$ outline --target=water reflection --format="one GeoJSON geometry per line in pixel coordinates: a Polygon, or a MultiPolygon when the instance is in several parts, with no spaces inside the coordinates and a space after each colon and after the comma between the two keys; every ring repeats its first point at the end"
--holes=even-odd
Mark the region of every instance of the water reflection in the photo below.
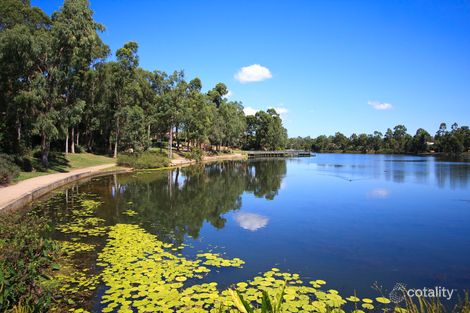
{"type": "Polygon", "coordinates": [[[401,183],[416,182],[422,184],[434,184],[440,188],[463,189],[467,188],[470,180],[470,164],[469,159],[463,158],[451,158],[426,156],[378,155],[319,154],[310,160],[310,169],[325,175],[334,176],[349,181],[354,181],[364,179],[384,179],[396,183],[401,183]]]}
{"type": "Polygon", "coordinates": [[[269,220],[268,217],[253,213],[239,213],[235,214],[234,218],[239,225],[244,229],[252,231],[255,231],[266,226],[267,225],[269,220]]]}
{"type": "MultiPolygon", "coordinates": [[[[204,223],[207,222],[217,229],[222,229],[227,221],[223,214],[240,209],[242,200],[241,196],[244,192],[251,193],[256,197],[272,200],[276,197],[282,184],[282,180],[286,174],[286,160],[281,159],[270,162],[257,161],[249,162],[227,162],[176,169],[171,171],[140,173],[102,178],[94,183],[87,186],[90,192],[99,191],[105,206],[101,212],[110,223],[116,223],[123,220],[122,212],[128,209],[136,210],[139,214],[135,217],[147,229],[158,235],[163,240],[178,243],[182,243],[186,234],[197,239],[204,223]]],[[[253,231],[267,224],[268,218],[243,214],[239,216],[243,228],[253,231]]]]}
{"type": "Polygon", "coordinates": [[[239,257],[247,262],[243,270],[223,273],[217,280],[220,286],[228,286],[236,281],[248,279],[273,266],[300,273],[305,277],[325,279],[332,286],[352,295],[355,290],[364,295],[377,296],[369,289],[374,280],[391,287],[397,281],[416,287],[440,284],[455,288],[470,287],[470,199],[469,195],[470,163],[446,161],[428,157],[373,155],[319,155],[313,158],[281,160],[257,160],[245,162],[226,162],[166,171],[157,171],[101,177],[68,190],[51,205],[50,217],[57,212],[73,211],[82,193],[92,194],[104,204],[96,212],[109,225],[120,223],[138,224],[164,241],[180,244],[185,241],[196,249],[223,247],[231,257],[239,257]],[[136,211],[138,215],[128,216],[121,213],[129,209],[136,211]]]}
{"type": "Polygon", "coordinates": [[[390,194],[390,190],[389,190],[385,188],[376,188],[370,191],[369,190],[368,196],[371,198],[383,199],[388,198],[390,194]]]}

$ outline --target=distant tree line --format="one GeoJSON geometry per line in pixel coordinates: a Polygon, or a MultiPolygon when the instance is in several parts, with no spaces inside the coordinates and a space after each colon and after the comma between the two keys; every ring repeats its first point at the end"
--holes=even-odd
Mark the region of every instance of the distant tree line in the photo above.
{"type": "Polygon", "coordinates": [[[432,152],[438,152],[452,154],[458,154],[470,151],[470,130],[468,126],[460,126],[455,122],[449,130],[446,123],[441,123],[435,135],[432,135],[426,130],[419,128],[414,135],[409,134],[405,125],[397,125],[392,129],[388,128],[384,135],[377,130],[372,134],[353,134],[349,137],[339,132],[332,136],[321,135],[315,138],[305,137],[289,138],[287,147],[293,149],[300,149],[311,150],[317,152],[348,152],[371,153],[407,153],[416,154],[432,152]]]}
{"type": "Polygon", "coordinates": [[[182,147],[199,148],[242,147],[246,149],[283,149],[287,142],[287,133],[276,110],[259,111],[253,116],[245,116],[241,102],[227,101],[228,88],[221,82],[207,92],[202,92],[202,82],[198,77],[187,81],[183,71],[168,73],[159,70],[149,71],[139,67],[138,46],[137,42],[129,42],[115,52],[115,58],[109,62],[110,49],[101,39],[99,34],[105,27],[95,21],[87,0],[65,0],[62,7],[49,16],[26,0],[1,0],[0,8],[0,152],[18,155],[26,155],[35,149],[39,150],[43,165],[47,168],[50,149],[61,150],[67,153],[75,153],[77,149],[114,155],[127,150],[142,151],[159,142],[178,149],[182,147]]]}

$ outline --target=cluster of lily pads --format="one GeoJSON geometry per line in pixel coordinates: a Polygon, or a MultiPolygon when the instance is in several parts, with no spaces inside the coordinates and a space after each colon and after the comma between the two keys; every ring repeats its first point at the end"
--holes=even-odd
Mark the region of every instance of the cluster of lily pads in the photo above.
{"type": "Polygon", "coordinates": [[[62,252],[71,257],[78,253],[85,252],[90,252],[95,250],[96,249],[96,245],[81,242],[69,241],[59,241],[59,245],[62,252]]]}
{"type": "MultiPolygon", "coordinates": [[[[219,254],[202,253],[194,260],[187,259],[181,253],[174,253],[171,245],[162,242],[136,225],[118,224],[110,228],[108,244],[99,255],[99,265],[104,267],[100,277],[108,288],[102,298],[103,312],[215,312],[236,310],[233,298],[228,290],[219,291],[216,282],[206,283],[198,283],[198,279],[203,278],[203,274],[209,272],[211,267],[220,267],[229,266],[240,267],[244,262],[237,258],[230,260],[221,258],[219,254]]],[[[262,297],[261,290],[273,295],[284,289],[282,309],[286,312],[344,312],[342,308],[347,302],[351,302],[355,313],[362,313],[366,310],[374,309],[374,301],[368,298],[360,299],[355,296],[344,298],[337,291],[332,289],[325,291],[320,288],[327,283],[322,280],[311,281],[308,286],[301,280],[299,274],[283,273],[276,267],[250,281],[237,283],[232,288],[240,293],[244,299],[256,305],[261,303],[262,297]]],[[[389,304],[389,299],[381,297],[376,299],[376,305],[389,304]]]]}
{"type": "MultiPolygon", "coordinates": [[[[322,280],[314,280],[307,283],[302,281],[299,274],[282,272],[278,268],[274,268],[246,282],[238,282],[229,289],[220,291],[216,282],[200,282],[213,268],[230,267],[241,268],[245,262],[238,258],[229,259],[222,257],[220,253],[198,253],[195,259],[188,259],[179,252],[185,245],[177,247],[171,244],[163,242],[137,225],[127,224],[118,224],[108,227],[103,225],[105,221],[93,215],[102,202],[83,198],[80,202],[80,208],[72,210],[72,220],[58,227],[63,233],[79,235],[79,237],[108,235],[107,244],[98,255],[97,265],[102,271],[98,274],[92,274],[87,270],[78,271],[65,267],[55,276],[61,284],[60,290],[70,294],[81,292],[94,292],[102,282],[106,288],[101,298],[103,312],[238,312],[233,295],[234,290],[253,306],[258,306],[262,303],[263,291],[275,297],[282,295],[282,312],[294,312],[343,313],[346,306],[356,313],[364,313],[369,310],[384,309],[391,302],[387,298],[379,297],[374,300],[366,298],[361,299],[355,295],[344,298],[334,289],[322,290],[326,282],[322,280]]],[[[70,241],[61,242],[62,249],[70,258],[77,253],[94,251],[97,246],[78,241],[76,236],[70,241]]],[[[122,213],[133,217],[137,214],[134,210],[127,210],[122,213]]],[[[70,310],[74,312],[87,312],[79,308],[70,310]]]]}
{"type": "Polygon", "coordinates": [[[72,211],[71,220],[68,222],[57,226],[57,230],[62,231],[60,232],[71,234],[71,233],[76,234],[81,237],[98,236],[104,236],[107,232],[107,227],[103,225],[105,221],[104,219],[93,216],[96,209],[101,205],[100,201],[89,199],[81,200],[81,205],[79,209],[73,209],[72,211]]]}
{"type": "Polygon", "coordinates": [[[122,213],[122,214],[130,216],[134,216],[138,214],[136,211],[129,209],[123,212],[122,213]]]}
{"type": "Polygon", "coordinates": [[[241,267],[245,262],[239,258],[227,259],[222,258],[219,253],[201,253],[196,255],[199,258],[204,258],[205,260],[202,264],[210,266],[219,267],[228,267],[230,266],[235,267],[241,267]]]}

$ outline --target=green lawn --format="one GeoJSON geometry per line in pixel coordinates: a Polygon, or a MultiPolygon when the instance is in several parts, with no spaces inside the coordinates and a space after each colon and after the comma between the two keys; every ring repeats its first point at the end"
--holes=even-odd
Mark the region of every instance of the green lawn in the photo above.
{"type": "Polygon", "coordinates": [[[100,165],[112,163],[115,163],[115,159],[106,156],[98,155],[87,153],[82,153],[70,154],[67,156],[61,153],[55,153],[51,154],[50,161],[50,165],[48,170],[42,170],[38,159],[34,159],[32,163],[35,170],[28,172],[20,172],[20,174],[15,180],[16,182],[39,176],[61,172],[67,172],[71,170],[87,167],[100,165]]]}

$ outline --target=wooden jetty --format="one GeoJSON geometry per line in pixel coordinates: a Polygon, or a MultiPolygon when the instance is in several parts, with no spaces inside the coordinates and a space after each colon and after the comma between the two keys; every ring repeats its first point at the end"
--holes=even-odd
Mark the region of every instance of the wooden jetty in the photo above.
{"type": "Polygon", "coordinates": [[[310,151],[294,150],[280,150],[278,151],[246,151],[248,158],[265,157],[309,157],[313,155],[310,151]]]}

